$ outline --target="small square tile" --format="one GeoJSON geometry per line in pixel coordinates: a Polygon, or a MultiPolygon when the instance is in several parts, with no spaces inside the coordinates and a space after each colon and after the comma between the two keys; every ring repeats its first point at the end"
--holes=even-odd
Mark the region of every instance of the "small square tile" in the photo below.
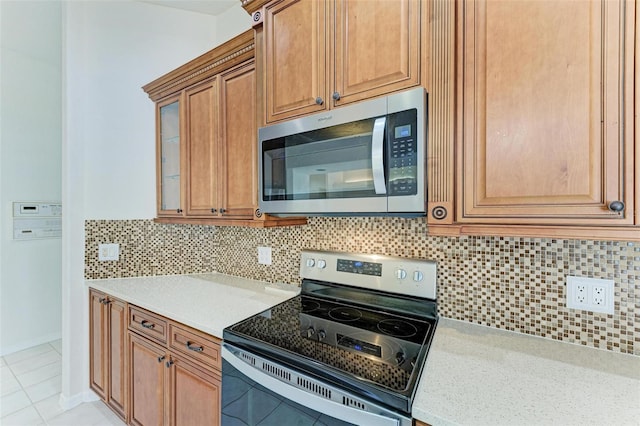
{"type": "Polygon", "coordinates": [[[36,370],[42,367],[61,361],[61,356],[56,350],[51,349],[48,351],[28,358],[22,361],[17,362],[13,363],[10,367],[13,373],[17,376],[21,375],[30,371],[36,370]]]}
{"type": "Polygon", "coordinates": [[[10,414],[14,413],[31,405],[31,402],[28,397],[24,391],[21,390],[10,394],[4,395],[0,397],[0,417],[4,417],[10,414]]]}
{"type": "Polygon", "coordinates": [[[15,363],[24,361],[30,358],[41,354],[47,352],[51,351],[51,345],[44,343],[46,344],[39,345],[17,352],[4,356],[6,362],[10,366],[15,363]]]}
{"type": "Polygon", "coordinates": [[[34,406],[37,410],[43,419],[48,420],[57,416],[64,411],[59,403],[60,399],[60,395],[53,395],[34,404],[34,406]]]}
{"type": "Polygon", "coordinates": [[[31,401],[34,403],[55,395],[59,395],[61,391],[61,375],[60,375],[47,379],[37,384],[24,388],[24,390],[27,394],[31,401]]]}
{"type": "Polygon", "coordinates": [[[26,388],[42,382],[46,380],[56,376],[61,375],[61,361],[58,361],[51,364],[43,366],[39,368],[17,376],[17,378],[21,385],[26,388]]]}
{"type": "Polygon", "coordinates": [[[44,421],[37,411],[32,405],[27,407],[7,416],[0,418],[0,423],[4,426],[38,426],[45,425],[44,421]]]}

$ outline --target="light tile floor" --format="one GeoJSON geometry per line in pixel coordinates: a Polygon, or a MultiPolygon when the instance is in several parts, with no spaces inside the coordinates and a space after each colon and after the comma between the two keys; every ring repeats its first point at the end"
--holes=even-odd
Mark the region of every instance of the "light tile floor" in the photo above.
{"type": "Polygon", "coordinates": [[[28,426],[49,425],[72,426],[122,426],[125,424],[105,405],[100,401],[82,404],[68,411],[63,411],[59,405],[59,398],[61,390],[61,344],[59,340],[0,357],[0,426],[28,426]]]}

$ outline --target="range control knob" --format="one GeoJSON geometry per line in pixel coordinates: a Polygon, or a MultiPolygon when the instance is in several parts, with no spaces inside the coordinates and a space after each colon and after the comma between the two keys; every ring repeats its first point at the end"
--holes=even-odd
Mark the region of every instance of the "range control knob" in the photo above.
{"type": "Polygon", "coordinates": [[[315,334],[315,330],[313,326],[310,326],[306,331],[306,337],[308,338],[312,338],[315,334]]]}
{"type": "Polygon", "coordinates": [[[306,261],[306,265],[307,267],[311,267],[315,266],[315,260],[311,258],[308,258],[306,261]]]}
{"type": "Polygon", "coordinates": [[[405,354],[402,352],[397,352],[395,357],[396,359],[397,365],[400,366],[405,362],[405,354]]]}
{"type": "Polygon", "coordinates": [[[415,282],[419,282],[423,280],[424,277],[422,272],[420,271],[414,271],[413,275],[413,279],[415,282]]]}
{"type": "Polygon", "coordinates": [[[402,269],[397,269],[396,272],[396,278],[400,280],[402,280],[406,278],[407,274],[406,270],[402,269]]]}
{"type": "Polygon", "coordinates": [[[326,332],[324,330],[320,330],[317,332],[318,340],[319,341],[323,341],[326,337],[326,332]]]}
{"type": "Polygon", "coordinates": [[[319,259],[317,262],[317,267],[320,269],[324,269],[326,266],[326,261],[322,259],[319,259]]]}

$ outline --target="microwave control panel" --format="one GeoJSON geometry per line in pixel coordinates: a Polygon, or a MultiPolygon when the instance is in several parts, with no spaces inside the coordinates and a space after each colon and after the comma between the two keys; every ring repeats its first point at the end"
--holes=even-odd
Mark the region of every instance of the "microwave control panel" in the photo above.
{"type": "Polygon", "coordinates": [[[387,137],[388,142],[389,188],[389,195],[395,196],[404,195],[415,195],[417,192],[417,113],[415,109],[411,109],[390,115],[387,137]]]}

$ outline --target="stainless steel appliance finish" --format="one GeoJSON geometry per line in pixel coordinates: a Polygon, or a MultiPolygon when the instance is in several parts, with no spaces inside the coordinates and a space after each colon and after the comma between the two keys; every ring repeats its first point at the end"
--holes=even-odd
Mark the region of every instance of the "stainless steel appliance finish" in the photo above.
{"type": "Polygon", "coordinates": [[[259,207],[265,213],[289,215],[386,215],[423,215],[426,210],[426,154],[427,112],[426,93],[422,87],[321,113],[265,127],[259,129],[259,207]]]}
{"type": "Polygon", "coordinates": [[[241,424],[256,425],[263,421],[278,422],[285,416],[316,424],[411,425],[411,404],[437,322],[436,287],[436,262],[372,255],[363,255],[318,251],[302,251],[301,260],[302,294],[224,330],[223,357],[223,425],[241,424]],[[271,401],[269,408],[248,409],[254,400],[271,401]]]}

